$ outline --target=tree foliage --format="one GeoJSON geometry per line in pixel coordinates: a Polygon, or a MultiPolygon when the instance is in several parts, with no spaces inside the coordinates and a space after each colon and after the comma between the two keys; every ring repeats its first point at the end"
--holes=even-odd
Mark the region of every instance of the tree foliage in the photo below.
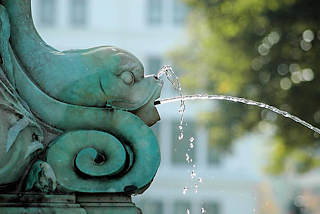
{"type": "MultiPolygon", "coordinates": [[[[173,55],[179,66],[187,71],[182,84],[193,92],[205,92],[211,94],[225,94],[239,96],[267,103],[278,107],[302,118],[316,126],[320,126],[320,22],[320,1],[310,0],[186,0],[191,7],[190,28],[190,41],[187,46],[177,51],[173,55]]],[[[253,107],[249,107],[241,104],[232,104],[224,102],[219,102],[219,108],[213,113],[209,113],[203,117],[210,130],[211,144],[221,151],[228,152],[232,151],[232,143],[235,138],[258,127],[270,127],[266,124],[273,124],[276,128],[274,132],[272,145],[273,149],[268,168],[271,173],[281,173],[289,166],[294,165],[298,172],[304,172],[319,165],[319,136],[313,132],[287,119],[276,116],[270,112],[253,107]]]]}

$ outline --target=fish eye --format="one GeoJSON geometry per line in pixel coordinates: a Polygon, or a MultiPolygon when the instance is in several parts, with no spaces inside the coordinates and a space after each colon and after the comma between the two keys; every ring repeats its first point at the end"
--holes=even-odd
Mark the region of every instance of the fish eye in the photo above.
{"type": "Polygon", "coordinates": [[[125,84],[129,85],[133,85],[135,80],[133,73],[128,71],[126,71],[122,73],[120,77],[122,79],[125,84]]]}

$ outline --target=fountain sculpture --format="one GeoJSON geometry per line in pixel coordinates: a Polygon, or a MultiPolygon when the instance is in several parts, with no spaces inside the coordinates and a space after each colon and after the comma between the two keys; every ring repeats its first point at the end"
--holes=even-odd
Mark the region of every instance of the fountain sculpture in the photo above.
{"type": "Polygon", "coordinates": [[[135,56],[123,50],[113,47],[105,46],[83,50],[58,51],[45,43],[38,34],[34,26],[31,14],[31,0],[0,0],[0,153],[0,214],[45,214],[49,213],[70,214],[137,214],[142,212],[131,201],[131,194],[142,194],[150,185],[160,164],[160,154],[157,139],[149,127],[160,119],[155,105],[180,101],[179,139],[183,139],[183,124],[186,100],[223,100],[257,106],[267,109],[292,120],[319,134],[320,129],[297,117],[275,107],[259,102],[242,98],[224,95],[183,95],[179,80],[170,66],[163,66],[156,76],[144,76],[143,66],[135,56]],[[162,84],[160,79],[164,74],[178,93],[178,97],[159,100],[162,84]]]}
{"type": "Polygon", "coordinates": [[[0,214],[7,214],[42,214],[53,213],[66,214],[73,213],[102,214],[111,213],[132,214],[141,212],[131,201],[131,195],[143,193],[153,180],[160,162],[160,154],[157,139],[149,127],[160,119],[153,102],[159,98],[163,83],[155,76],[144,76],[143,66],[137,58],[128,52],[114,47],[106,46],[83,50],[59,51],[46,44],[39,36],[34,26],[31,13],[31,0],[0,0],[0,53],[1,57],[0,78],[0,202],[0,214]]]}

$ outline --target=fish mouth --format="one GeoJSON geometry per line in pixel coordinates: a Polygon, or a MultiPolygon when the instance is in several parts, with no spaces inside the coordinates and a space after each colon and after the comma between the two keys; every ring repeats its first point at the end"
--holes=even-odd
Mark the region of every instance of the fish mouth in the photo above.
{"type": "Polygon", "coordinates": [[[153,93],[150,97],[146,103],[139,108],[129,112],[131,112],[136,115],[142,120],[149,126],[151,126],[161,119],[160,118],[158,111],[155,106],[154,104],[156,100],[160,98],[161,91],[162,87],[162,84],[157,87],[156,88],[153,93]]]}

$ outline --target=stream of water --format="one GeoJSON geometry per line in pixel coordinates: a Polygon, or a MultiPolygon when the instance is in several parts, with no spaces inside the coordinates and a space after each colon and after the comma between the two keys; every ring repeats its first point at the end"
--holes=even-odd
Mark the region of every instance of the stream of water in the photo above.
{"type": "MultiPolygon", "coordinates": [[[[159,79],[164,75],[172,85],[177,92],[178,92],[179,96],[170,98],[160,99],[154,102],[155,105],[164,104],[175,102],[180,102],[180,106],[178,111],[180,115],[179,132],[178,138],[180,142],[183,138],[183,127],[184,115],[186,108],[185,101],[192,100],[221,100],[255,106],[266,109],[290,119],[298,123],[319,134],[320,134],[320,129],[303,120],[298,117],[287,112],[279,109],[275,107],[264,103],[251,100],[243,98],[226,95],[209,95],[205,94],[187,95],[183,95],[181,85],[177,76],[174,72],[171,66],[165,64],[159,71],[157,75],[159,79]]],[[[195,166],[192,162],[188,153],[186,153],[186,160],[187,164],[192,164],[192,170],[190,175],[193,182],[196,176],[195,166]]],[[[197,181],[194,185],[194,192],[197,193],[198,189],[198,183],[202,183],[202,178],[198,177],[197,181]]],[[[192,136],[189,140],[189,152],[194,148],[194,139],[192,136]]],[[[189,188],[186,185],[183,189],[182,193],[186,194],[189,188]]],[[[206,213],[205,209],[201,207],[201,213],[206,213]]],[[[190,210],[188,208],[185,213],[190,214],[190,210]]]]}
{"type": "Polygon", "coordinates": [[[177,76],[170,65],[165,65],[158,71],[157,78],[159,78],[164,74],[174,88],[179,92],[179,96],[171,98],[162,99],[155,101],[155,105],[170,103],[179,101],[180,103],[179,113],[181,114],[180,124],[179,128],[180,132],[179,140],[182,136],[183,139],[183,128],[182,126],[184,117],[184,113],[186,109],[185,101],[190,100],[223,100],[233,102],[242,103],[248,105],[257,106],[261,108],[264,108],[290,119],[298,123],[319,134],[320,134],[320,129],[303,120],[298,117],[291,114],[285,111],[279,109],[275,107],[264,103],[251,100],[243,98],[226,95],[209,95],[205,94],[187,95],[183,96],[181,85],[179,80],[177,76]]]}
{"type": "MultiPolygon", "coordinates": [[[[181,84],[178,77],[174,72],[171,66],[170,65],[166,65],[162,67],[161,67],[156,76],[159,80],[161,77],[161,76],[165,75],[168,80],[172,85],[174,88],[178,93],[180,97],[183,97],[182,89],[181,84]]],[[[178,139],[181,140],[182,140],[184,136],[183,133],[183,129],[184,113],[186,109],[185,102],[181,98],[180,102],[180,106],[178,111],[180,115],[179,130],[179,135],[178,139]]]]}
{"type": "MultiPolygon", "coordinates": [[[[190,151],[194,149],[194,141],[195,141],[194,137],[190,137],[188,141],[189,142],[189,146],[188,151],[185,155],[186,155],[186,163],[191,166],[191,170],[190,174],[191,182],[188,186],[184,186],[184,187],[181,194],[186,195],[188,190],[192,188],[194,189],[194,193],[197,193],[199,184],[200,183],[202,182],[202,178],[196,175],[196,165],[192,163],[192,157],[191,159],[188,152],[192,152],[190,151]]],[[[164,75],[178,93],[180,97],[184,97],[183,94],[181,84],[178,77],[174,72],[171,66],[170,65],[166,65],[162,67],[161,67],[156,76],[159,80],[164,75]]],[[[185,100],[181,99],[180,99],[180,104],[179,109],[178,111],[180,115],[180,119],[178,127],[179,128],[179,132],[178,141],[182,141],[184,137],[183,129],[184,125],[184,114],[186,110],[185,100]]],[[[187,214],[191,214],[189,207],[186,211],[187,214]]],[[[201,208],[201,213],[205,213],[206,212],[204,208],[201,208]]],[[[157,103],[160,104],[162,103],[157,103]]]]}
{"type": "Polygon", "coordinates": [[[275,107],[264,103],[251,100],[239,97],[230,96],[226,95],[213,95],[201,94],[198,94],[194,95],[188,95],[162,99],[163,100],[159,100],[154,104],[163,104],[180,101],[195,100],[223,100],[233,102],[241,103],[249,105],[257,106],[261,108],[264,108],[290,119],[298,123],[319,134],[320,134],[320,129],[303,120],[298,117],[291,114],[285,111],[279,109],[275,107]]]}

